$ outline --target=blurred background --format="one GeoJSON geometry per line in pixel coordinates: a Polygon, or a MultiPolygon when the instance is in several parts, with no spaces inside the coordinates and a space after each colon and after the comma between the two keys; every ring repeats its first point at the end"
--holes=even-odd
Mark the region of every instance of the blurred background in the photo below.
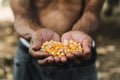
{"type": "MultiPolygon", "coordinates": [[[[98,80],[120,80],[120,0],[106,0],[103,7],[101,14],[100,23],[100,28],[93,34],[94,36],[93,38],[96,40],[98,56],[96,63],[96,64],[98,71],[98,80]]],[[[13,14],[9,5],[9,0],[0,0],[0,80],[13,80],[12,72],[13,68],[13,56],[15,49],[15,45],[16,47],[18,37],[13,27],[14,25],[14,18],[13,14]]]]}

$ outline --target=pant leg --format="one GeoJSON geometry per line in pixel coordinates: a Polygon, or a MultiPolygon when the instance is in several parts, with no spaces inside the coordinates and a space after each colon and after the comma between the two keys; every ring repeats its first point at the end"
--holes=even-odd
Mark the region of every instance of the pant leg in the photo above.
{"type": "Polygon", "coordinates": [[[96,74],[97,75],[96,69],[94,64],[83,66],[85,67],[79,66],[71,66],[73,67],[66,65],[68,66],[59,66],[61,67],[55,66],[50,66],[52,67],[46,66],[41,66],[38,64],[37,64],[36,60],[29,56],[31,55],[28,55],[28,50],[23,50],[25,49],[23,45],[22,44],[22,49],[21,46],[20,48],[21,44],[19,44],[16,49],[15,55],[14,58],[14,80],[98,80],[95,78],[97,78],[96,74]]]}
{"type": "Polygon", "coordinates": [[[71,66],[73,67],[67,67],[65,68],[61,67],[57,68],[59,67],[55,68],[50,67],[52,68],[46,67],[48,68],[46,68],[48,80],[97,80],[97,71],[95,65],[96,64],[92,64],[87,66],[84,66],[80,67],[82,66],[77,67],[71,66]]]}
{"type": "Polygon", "coordinates": [[[71,76],[72,79],[70,80],[97,80],[97,71],[95,65],[96,64],[91,64],[93,65],[90,65],[82,67],[76,68],[72,68],[71,73],[72,71],[72,76],[71,74],[72,78],[71,76]]]}
{"type": "Polygon", "coordinates": [[[33,57],[29,55],[28,50],[28,49],[20,40],[18,43],[18,47],[17,45],[16,50],[14,57],[14,61],[13,76],[14,80],[48,80],[45,69],[43,68],[45,67],[43,67],[38,64],[37,65],[37,60],[33,58],[33,57]]]}
{"type": "Polygon", "coordinates": [[[14,57],[14,63],[13,76],[14,80],[32,80],[32,78],[29,67],[28,68],[29,64],[29,60],[28,62],[29,58],[29,57],[26,52],[25,54],[25,51],[24,51],[18,46],[17,45],[16,51],[14,57]]]}

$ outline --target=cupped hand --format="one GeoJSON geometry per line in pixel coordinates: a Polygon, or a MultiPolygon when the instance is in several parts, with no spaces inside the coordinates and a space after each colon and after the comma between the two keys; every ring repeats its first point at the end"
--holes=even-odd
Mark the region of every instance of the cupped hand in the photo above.
{"type": "Polygon", "coordinates": [[[51,30],[45,29],[40,29],[38,30],[32,34],[32,36],[30,42],[30,46],[29,51],[32,56],[36,58],[37,58],[38,62],[38,64],[43,65],[47,64],[52,63],[55,61],[55,62],[59,62],[60,60],[60,58],[58,57],[54,57],[49,54],[49,53],[41,51],[40,50],[42,43],[44,43],[46,41],[50,41],[51,40],[56,41],[60,41],[60,36],[55,32],[51,30]]]}
{"type": "Polygon", "coordinates": [[[91,54],[92,40],[90,36],[85,33],[81,31],[71,31],[64,33],[61,38],[61,41],[68,40],[73,40],[81,44],[82,50],[84,51],[80,52],[77,52],[77,51],[70,54],[66,54],[67,59],[71,61],[76,63],[80,63],[81,61],[85,61],[90,59],[91,54]]]}

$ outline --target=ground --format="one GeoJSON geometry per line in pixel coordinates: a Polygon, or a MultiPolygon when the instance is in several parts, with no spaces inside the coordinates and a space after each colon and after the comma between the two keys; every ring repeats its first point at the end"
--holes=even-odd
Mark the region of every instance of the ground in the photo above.
{"type": "MultiPolygon", "coordinates": [[[[97,59],[96,64],[98,71],[98,80],[120,80],[120,47],[120,29],[120,15],[109,17],[109,18],[102,15],[101,17],[100,26],[98,30],[94,33],[92,34],[94,35],[93,39],[95,39],[96,43],[98,56],[97,59]]],[[[0,18],[0,80],[13,80],[12,74],[13,66],[13,55],[15,51],[15,47],[17,43],[18,37],[13,27],[13,18],[12,21],[1,21],[1,16],[0,18]]]]}

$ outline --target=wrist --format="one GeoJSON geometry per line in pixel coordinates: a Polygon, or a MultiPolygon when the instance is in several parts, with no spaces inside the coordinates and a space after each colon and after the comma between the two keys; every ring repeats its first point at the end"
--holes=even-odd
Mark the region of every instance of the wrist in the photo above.
{"type": "Polygon", "coordinates": [[[43,32],[41,31],[45,29],[43,28],[39,28],[41,27],[37,28],[30,32],[30,35],[29,40],[36,34],[38,34],[38,32],[43,32]]]}
{"type": "Polygon", "coordinates": [[[90,30],[89,27],[84,26],[86,25],[82,26],[84,25],[80,26],[81,25],[77,26],[77,25],[73,27],[72,30],[73,31],[81,31],[88,34],[89,32],[90,34],[90,30]]]}
{"type": "Polygon", "coordinates": [[[90,16],[90,13],[86,13],[80,18],[81,19],[77,21],[76,24],[75,23],[72,29],[73,30],[77,30],[82,31],[86,33],[92,33],[97,29],[98,25],[98,20],[96,16],[92,14],[90,16]]]}

